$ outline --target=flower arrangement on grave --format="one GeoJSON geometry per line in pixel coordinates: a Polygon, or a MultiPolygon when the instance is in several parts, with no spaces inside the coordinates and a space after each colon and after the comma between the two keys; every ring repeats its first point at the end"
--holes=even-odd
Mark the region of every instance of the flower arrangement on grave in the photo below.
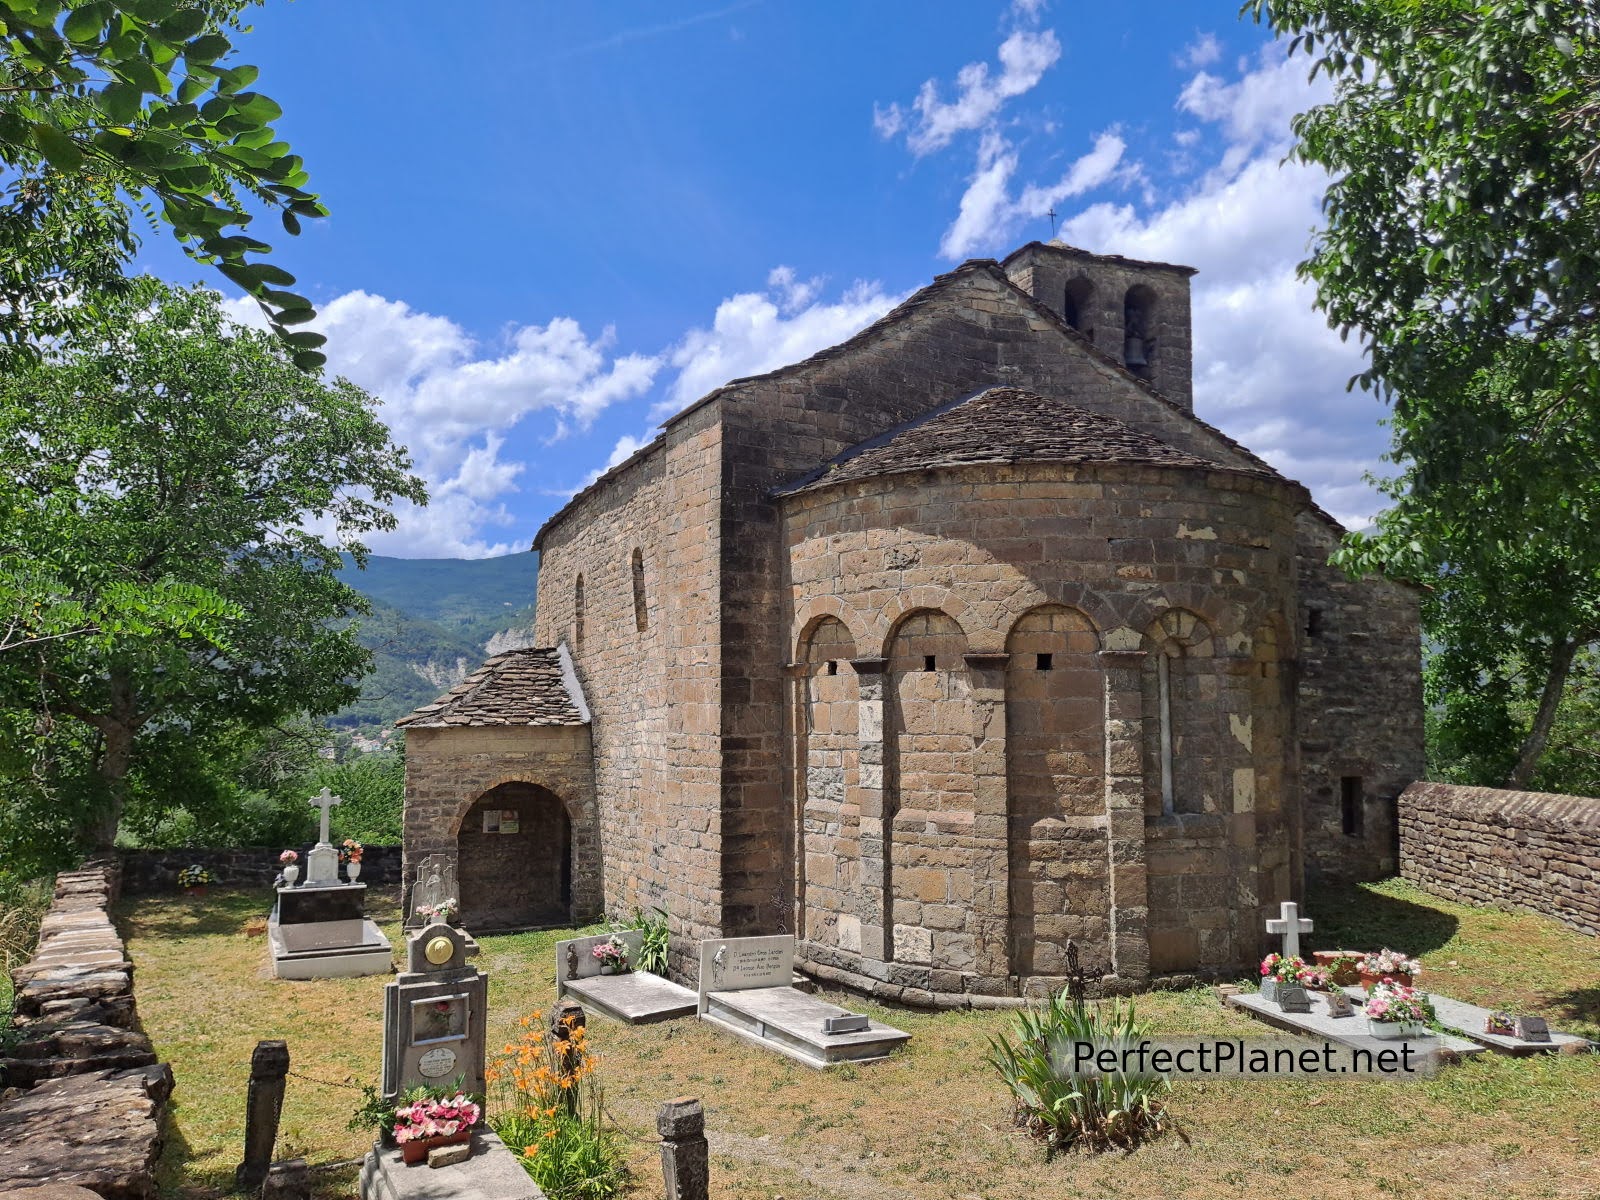
{"type": "Polygon", "coordinates": [[[358,863],[362,861],[364,850],[362,843],[350,838],[345,838],[338,850],[338,856],[340,864],[358,863]]]}
{"type": "Polygon", "coordinates": [[[457,901],[455,897],[450,897],[431,905],[427,904],[417,905],[414,910],[416,916],[421,919],[424,924],[434,921],[450,922],[457,911],[457,901]]]}
{"type": "Polygon", "coordinates": [[[1434,1013],[1427,994],[1406,985],[1388,982],[1378,982],[1371,990],[1363,1007],[1369,1023],[1369,1030],[1375,1037],[1400,1038],[1417,1035],[1433,1019],[1434,1013]]]}
{"type": "Polygon", "coordinates": [[[1343,952],[1319,952],[1314,953],[1315,964],[1329,973],[1330,983],[1335,986],[1344,986],[1359,982],[1359,965],[1362,955],[1343,952]]]}
{"type": "Polygon", "coordinates": [[[1298,981],[1302,986],[1310,990],[1325,992],[1330,990],[1334,986],[1332,970],[1318,965],[1308,965],[1302,969],[1298,981]]]}
{"type": "Polygon", "coordinates": [[[1358,966],[1361,984],[1370,990],[1380,982],[1390,982],[1408,986],[1422,973],[1419,961],[1407,957],[1399,952],[1386,948],[1381,951],[1365,955],[1358,966]]]}
{"type": "Polygon", "coordinates": [[[280,853],[278,860],[283,867],[297,863],[300,854],[295,850],[291,849],[286,849],[280,853]]]}
{"type": "Polygon", "coordinates": [[[1261,983],[1260,994],[1265,1000],[1275,1000],[1281,988],[1300,985],[1302,973],[1306,970],[1306,963],[1298,956],[1284,956],[1278,953],[1271,953],[1264,958],[1260,966],[1261,983]]]}
{"type": "Polygon", "coordinates": [[[482,1118],[483,1108],[476,1098],[465,1094],[458,1082],[447,1088],[417,1087],[403,1094],[398,1105],[392,1108],[384,1119],[387,1133],[400,1148],[404,1162],[411,1163],[423,1161],[430,1150],[445,1145],[460,1144],[469,1140],[473,1129],[482,1118]]]}
{"type": "Polygon", "coordinates": [[[1511,1013],[1500,1011],[1492,1011],[1486,1019],[1484,1032],[1492,1035],[1515,1036],[1515,1017],[1511,1013]]]}
{"type": "Polygon", "coordinates": [[[199,864],[193,864],[178,871],[177,879],[180,886],[186,890],[194,890],[204,888],[215,881],[214,877],[208,869],[199,864]]]}
{"type": "Polygon", "coordinates": [[[597,1076],[598,1056],[593,1052],[583,1025],[546,1029],[541,1012],[536,1011],[520,1021],[521,1031],[515,1041],[505,1044],[503,1056],[486,1068],[486,1078],[497,1090],[490,1126],[519,1158],[525,1170],[548,1195],[601,1200],[620,1194],[629,1181],[624,1151],[616,1135],[601,1122],[603,1095],[597,1076]]]}
{"type": "Polygon", "coordinates": [[[591,954],[599,962],[602,973],[621,974],[630,971],[629,961],[630,957],[629,948],[620,935],[613,933],[608,940],[593,947],[591,954]]]}

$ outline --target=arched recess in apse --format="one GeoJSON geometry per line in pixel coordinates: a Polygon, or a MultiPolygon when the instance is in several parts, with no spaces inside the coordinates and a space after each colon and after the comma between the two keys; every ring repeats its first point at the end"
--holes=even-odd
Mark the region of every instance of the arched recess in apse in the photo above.
{"type": "Polygon", "coordinates": [[[1144,749],[1143,760],[1147,819],[1222,811],[1218,770],[1218,703],[1220,695],[1211,629],[1203,619],[1181,608],[1164,611],[1146,630],[1143,648],[1146,653],[1142,674],[1144,749]]]}
{"type": "Polygon", "coordinates": [[[977,880],[971,867],[952,854],[953,847],[972,838],[975,816],[971,687],[965,660],[969,644],[958,622],[939,610],[916,610],[902,618],[889,642],[885,759],[885,844],[883,865],[888,951],[893,960],[917,965],[958,967],[976,961],[976,938],[969,926],[977,880]]]}
{"type": "Polygon", "coordinates": [[[848,629],[838,620],[829,616],[816,623],[803,643],[802,710],[796,759],[800,767],[797,798],[803,859],[798,883],[801,931],[805,940],[854,952],[861,950],[860,928],[864,918],[875,925],[871,914],[859,913],[861,864],[857,677],[850,664],[858,653],[848,629]]]}
{"type": "Polygon", "coordinates": [[[1013,626],[1006,645],[1006,757],[1008,812],[1010,947],[1011,971],[1021,975],[1065,975],[1067,940],[1076,941],[1086,965],[1110,964],[1108,858],[1104,825],[1104,701],[1098,637],[1089,619],[1076,609],[1047,604],[1026,612],[1013,626]]]}

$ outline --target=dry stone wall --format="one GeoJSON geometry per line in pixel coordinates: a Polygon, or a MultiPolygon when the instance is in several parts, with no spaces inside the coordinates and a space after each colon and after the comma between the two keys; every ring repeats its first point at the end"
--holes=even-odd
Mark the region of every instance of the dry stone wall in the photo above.
{"type": "Polygon", "coordinates": [[[48,1184],[79,1185],[111,1200],[148,1200],[157,1194],[153,1171],[162,1147],[161,1117],[173,1083],[169,1066],[158,1063],[149,1039],[137,1029],[132,967],[108,914],[120,884],[119,868],[113,861],[58,875],[52,906],[42,922],[39,946],[28,963],[12,971],[18,1039],[0,1065],[0,1191],[48,1184]]]}
{"type": "Polygon", "coordinates": [[[1553,917],[1585,933],[1600,935],[1600,799],[1421,782],[1408,786],[1399,801],[1400,874],[1432,894],[1472,905],[1502,904],[1553,917]]]}
{"type": "MultiPolygon", "coordinates": [[[[121,851],[123,892],[129,896],[177,891],[177,872],[195,863],[210,870],[219,886],[270,887],[280,869],[278,858],[284,846],[233,848],[194,848],[163,850],[142,849],[121,851]]],[[[376,887],[401,883],[402,847],[368,844],[364,845],[360,881],[376,887]]],[[[314,842],[288,847],[300,851],[300,866],[304,869],[307,854],[314,842]]]]}

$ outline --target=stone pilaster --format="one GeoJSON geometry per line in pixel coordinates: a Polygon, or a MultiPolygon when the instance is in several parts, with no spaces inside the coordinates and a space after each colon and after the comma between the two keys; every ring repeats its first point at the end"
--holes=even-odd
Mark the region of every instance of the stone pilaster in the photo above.
{"type": "Polygon", "coordinates": [[[885,961],[888,942],[890,871],[887,850],[892,831],[885,803],[885,697],[887,660],[883,658],[859,658],[850,662],[858,678],[859,701],[857,733],[860,804],[860,883],[861,955],[868,960],[885,961]]]}
{"type": "Polygon", "coordinates": [[[1262,926],[1260,887],[1261,848],[1257,845],[1257,773],[1255,757],[1253,687],[1258,665],[1251,656],[1218,657],[1217,670],[1219,689],[1219,765],[1224,782],[1222,809],[1228,834],[1227,851],[1233,890],[1230,907],[1230,964],[1242,965],[1255,960],[1262,926]]]}
{"type": "Polygon", "coordinates": [[[1141,674],[1146,653],[1138,650],[1104,650],[1098,655],[1104,678],[1105,794],[1109,861],[1110,927],[1113,972],[1124,983],[1139,983],[1149,978],[1148,889],[1145,842],[1143,759],[1143,710],[1141,674]]]}
{"type": "Polygon", "coordinates": [[[978,974],[992,979],[1013,973],[1009,957],[1010,898],[1009,863],[1009,806],[1006,745],[1006,666],[1010,656],[1004,653],[968,653],[963,657],[969,672],[973,717],[974,847],[970,863],[974,878],[972,931],[975,935],[975,952],[978,974]]]}

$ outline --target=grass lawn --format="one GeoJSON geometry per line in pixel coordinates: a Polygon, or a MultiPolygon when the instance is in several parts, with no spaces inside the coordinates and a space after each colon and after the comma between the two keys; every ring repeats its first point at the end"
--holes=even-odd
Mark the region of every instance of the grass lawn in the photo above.
{"type": "MultiPolygon", "coordinates": [[[[818,1074],[691,1020],[630,1029],[595,1017],[591,1024],[611,1114],[628,1140],[638,1197],[662,1194],[652,1118],[661,1099],[696,1094],[707,1104],[714,1197],[801,1200],[970,1200],[1005,1197],[1261,1197],[1265,1196],[1566,1197],[1600,1200],[1600,1055],[1511,1059],[1491,1054],[1422,1082],[1214,1082],[1178,1084],[1170,1100],[1182,1131],[1129,1154],[1067,1154],[1047,1163],[1039,1146],[1013,1129],[1004,1093],[982,1060],[988,1038],[1014,1019],[1003,1012],[928,1013],[888,1008],[845,996],[834,998],[914,1034],[908,1048],[887,1062],[818,1074]]],[[[179,1080],[161,1183],[171,1197],[224,1195],[240,1156],[249,1055],[257,1038],[285,1038],[293,1059],[278,1156],[302,1155],[318,1166],[319,1196],[353,1195],[354,1166],[368,1140],[344,1127],[360,1095],[346,1084],[378,1081],[383,978],[295,983],[271,979],[264,938],[243,931],[269,902],[263,893],[221,891],[197,902],[177,896],[129,900],[117,911],[137,972],[140,1018],[179,1080]]],[[[1555,1027],[1600,1039],[1600,943],[1542,918],[1457,906],[1394,882],[1313,894],[1305,907],[1318,924],[1309,948],[1398,948],[1423,958],[1426,987],[1463,999],[1546,1016],[1555,1027]]],[[[483,937],[482,965],[490,974],[491,1055],[520,1017],[554,1001],[553,932],[483,937]]],[[[1267,1027],[1221,1010],[1209,990],[1141,996],[1138,1009],[1158,1033],[1272,1037],[1267,1027]]],[[[379,902],[375,916],[398,945],[397,911],[379,902]]]]}

